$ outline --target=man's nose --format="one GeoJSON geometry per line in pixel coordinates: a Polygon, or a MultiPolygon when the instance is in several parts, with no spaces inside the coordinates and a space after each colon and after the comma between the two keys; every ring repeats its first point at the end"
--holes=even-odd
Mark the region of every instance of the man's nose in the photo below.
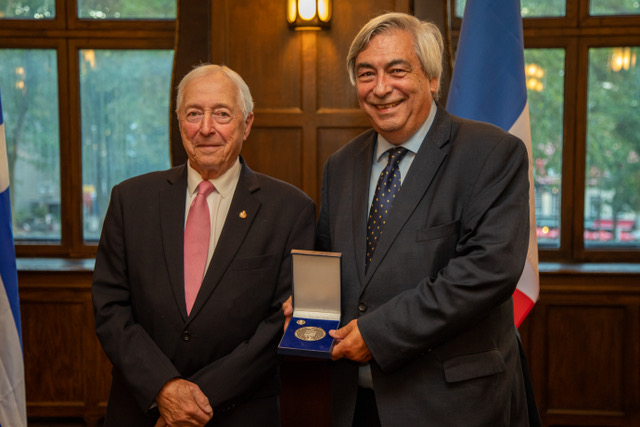
{"type": "Polygon", "coordinates": [[[214,119],[212,114],[205,112],[203,116],[200,128],[200,132],[204,134],[209,134],[215,131],[215,125],[216,123],[214,119]]]}
{"type": "Polygon", "coordinates": [[[391,86],[389,80],[389,76],[385,73],[379,73],[376,78],[374,90],[374,94],[379,97],[383,97],[388,94],[391,90],[391,86]]]}

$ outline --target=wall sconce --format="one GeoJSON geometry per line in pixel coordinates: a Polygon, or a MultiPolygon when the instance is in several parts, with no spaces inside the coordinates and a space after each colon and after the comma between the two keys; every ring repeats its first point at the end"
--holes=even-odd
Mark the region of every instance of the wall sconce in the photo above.
{"type": "Polygon", "coordinates": [[[329,27],[332,12],[331,5],[331,0],[286,0],[287,12],[287,19],[289,26],[297,30],[318,30],[329,27]]]}

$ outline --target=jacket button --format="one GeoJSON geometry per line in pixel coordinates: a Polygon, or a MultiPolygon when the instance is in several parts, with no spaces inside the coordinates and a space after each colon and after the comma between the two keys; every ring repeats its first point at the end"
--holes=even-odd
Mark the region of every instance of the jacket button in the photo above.
{"type": "Polygon", "coordinates": [[[183,342],[184,341],[189,341],[191,338],[191,332],[187,331],[184,331],[182,335],[183,342]]]}
{"type": "Polygon", "coordinates": [[[366,312],[366,311],[368,307],[366,303],[362,302],[361,302],[358,307],[359,311],[363,313],[366,312]]]}

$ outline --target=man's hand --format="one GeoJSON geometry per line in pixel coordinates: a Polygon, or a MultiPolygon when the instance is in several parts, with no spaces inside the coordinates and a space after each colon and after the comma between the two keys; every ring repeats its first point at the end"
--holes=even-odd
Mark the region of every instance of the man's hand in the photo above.
{"type": "Polygon", "coordinates": [[[284,330],[286,331],[287,328],[292,316],[293,312],[292,300],[292,296],[288,296],[290,297],[283,303],[282,307],[284,314],[286,318],[285,319],[284,330]]]}
{"type": "Polygon", "coordinates": [[[329,335],[335,339],[336,343],[333,348],[331,354],[331,360],[337,360],[343,357],[357,362],[364,363],[368,362],[372,359],[372,355],[361,334],[357,325],[357,319],[354,319],[345,326],[337,330],[330,330],[329,335]]]}
{"type": "Polygon", "coordinates": [[[213,410],[208,399],[196,384],[182,379],[173,379],[166,383],[156,397],[156,402],[161,415],[155,427],[167,426],[172,427],[199,427],[203,426],[209,422],[213,415],[213,410]]]}

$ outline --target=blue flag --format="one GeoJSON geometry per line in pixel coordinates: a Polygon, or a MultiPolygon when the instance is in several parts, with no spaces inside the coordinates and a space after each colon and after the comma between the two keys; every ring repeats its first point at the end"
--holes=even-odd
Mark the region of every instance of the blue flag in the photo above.
{"type": "Polygon", "coordinates": [[[9,176],[2,107],[0,99],[0,427],[21,427],[26,426],[26,413],[24,367],[21,339],[21,326],[20,317],[16,260],[12,228],[9,183],[9,176]]]}
{"type": "Polygon", "coordinates": [[[489,122],[517,136],[525,142],[529,155],[530,209],[530,238],[526,264],[514,295],[515,323],[518,327],[531,309],[538,297],[539,291],[537,242],[535,220],[535,202],[533,180],[529,112],[526,89],[522,22],[519,0],[467,0],[465,8],[452,78],[447,103],[447,110],[452,114],[469,119],[489,122]]]}

